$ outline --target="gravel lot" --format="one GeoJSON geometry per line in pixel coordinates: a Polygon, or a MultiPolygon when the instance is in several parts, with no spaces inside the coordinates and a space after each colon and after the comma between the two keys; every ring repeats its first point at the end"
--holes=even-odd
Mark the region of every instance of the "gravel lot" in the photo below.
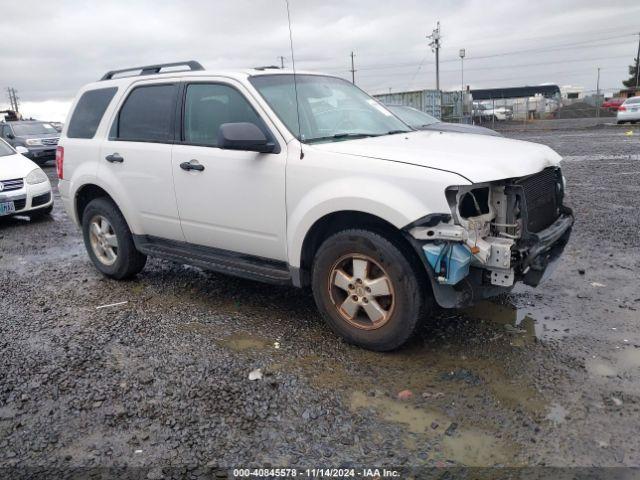
{"type": "MultiPolygon", "coordinates": [[[[605,125],[575,129],[565,120],[559,127],[505,132],[507,136],[548,144],[565,157],[564,171],[569,183],[569,199],[578,219],[564,259],[552,279],[537,289],[519,286],[509,295],[464,311],[440,311],[412,344],[393,354],[377,354],[343,344],[323,325],[308,292],[245,281],[153,259],[134,281],[118,282],[101,277],[90,263],[79,234],[57,202],[52,219],[33,222],[23,218],[0,220],[0,453],[0,467],[53,467],[140,466],[152,468],[148,478],[162,478],[160,467],[176,467],[195,476],[216,467],[391,465],[469,465],[640,466],[640,288],[638,278],[640,263],[640,129],[605,125]],[[263,379],[250,382],[249,373],[260,367],[263,379]],[[397,393],[409,389],[413,397],[399,401],[397,393]]],[[[53,179],[56,170],[51,166],[46,169],[53,179]]]]}

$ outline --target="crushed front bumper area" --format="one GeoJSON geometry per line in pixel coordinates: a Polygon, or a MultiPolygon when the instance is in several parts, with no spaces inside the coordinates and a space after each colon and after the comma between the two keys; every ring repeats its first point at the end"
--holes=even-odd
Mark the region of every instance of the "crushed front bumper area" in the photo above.
{"type": "Polygon", "coordinates": [[[550,226],[546,229],[540,232],[531,235],[531,242],[526,251],[526,255],[520,266],[521,277],[523,282],[528,285],[536,286],[550,276],[557,265],[558,260],[568,242],[574,222],[574,218],[570,210],[566,208],[566,212],[562,215],[550,226]]]}
{"type": "MultiPolygon", "coordinates": [[[[512,264],[514,275],[513,281],[521,281],[527,285],[536,286],[549,277],[555,268],[559,259],[569,239],[574,221],[574,217],[570,209],[563,207],[563,212],[549,227],[536,233],[530,233],[524,238],[511,248],[512,264]]],[[[459,308],[469,306],[483,299],[489,298],[510,291],[513,287],[513,282],[507,286],[496,285],[491,278],[491,272],[484,268],[476,266],[470,266],[467,275],[459,281],[452,285],[443,283],[425,255],[424,246],[430,242],[417,239],[406,230],[408,238],[418,253],[430,278],[433,292],[436,301],[442,308],[459,308]]],[[[444,215],[440,215],[438,220],[442,220],[444,215]]]]}

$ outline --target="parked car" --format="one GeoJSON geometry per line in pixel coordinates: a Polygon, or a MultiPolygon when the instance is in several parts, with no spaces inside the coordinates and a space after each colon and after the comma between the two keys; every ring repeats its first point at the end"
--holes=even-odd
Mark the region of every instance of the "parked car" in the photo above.
{"type": "Polygon", "coordinates": [[[505,121],[514,119],[512,110],[506,107],[495,107],[490,105],[478,104],[474,104],[472,113],[474,118],[475,118],[482,122],[491,121],[505,121]]]}
{"type": "Polygon", "coordinates": [[[625,99],[625,98],[614,97],[603,102],[601,106],[601,108],[603,108],[608,109],[613,111],[617,111],[620,106],[624,103],[625,99]]]}
{"type": "Polygon", "coordinates": [[[640,96],[634,96],[626,99],[624,103],[618,108],[617,113],[617,123],[620,124],[627,122],[631,123],[635,123],[640,120],[640,96]]]}
{"type": "Polygon", "coordinates": [[[405,123],[413,128],[417,130],[429,130],[479,134],[483,135],[502,136],[501,134],[493,130],[483,127],[459,123],[454,123],[444,122],[424,112],[409,106],[399,105],[387,105],[387,108],[405,123]]]}
{"type": "Polygon", "coordinates": [[[0,217],[18,214],[36,217],[50,214],[53,207],[53,200],[50,181],[42,169],[19,152],[26,153],[25,147],[17,147],[17,151],[0,138],[0,217]]]}
{"type": "Polygon", "coordinates": [[[81,228],[89,257],[100,273],[120,280],[140,273],[150,255],[242,277],[279,284],[311,288],[318,307],[329,326],[349,342],[382,352],[404,344],[428,315],[434,302],[445,308],[460,307],[510,290],[517,281],[536,286],[549,274],[569,238],[574,216],[563,200],[565,182],[560,169],[561,157],[547,146],[493,136],[413,131],[373,98],[349,82],[329,75],[279,70],[204,71],[197,62],[185,62],[185,71],[163,72],[165,66],[177,69],[181,64],[156,65],[109,72],[79,91],[65,125],[56,157],[60,192],[66,211],[81,228]],[[123,78],[124,74],[137,71],[142,74],[123,78]]]}
{"type": "Polygon", "coordinates": [[[50,123],[37,121],[17,121],[1,124],[0,129],[0,137],[14,147],[20,146],[26,148],[27,152],[24,155],[35,162],[40,165],[55,159],[56,146],[59,140],[60,134],[50,123]]]}

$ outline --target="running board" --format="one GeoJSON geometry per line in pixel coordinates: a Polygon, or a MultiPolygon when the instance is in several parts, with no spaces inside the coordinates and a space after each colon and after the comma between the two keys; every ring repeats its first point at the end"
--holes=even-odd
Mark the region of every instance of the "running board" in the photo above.
{"type": "Polygon", "coordinates": [[[134,241],[137,250],[147,255],[173,261],[179,263],[191,265],[221,273],[253,280],[282,285],[292,285],[292,280],[290,270],[286,262],[209,247],[144,235],[133,235],[134,241]]]}

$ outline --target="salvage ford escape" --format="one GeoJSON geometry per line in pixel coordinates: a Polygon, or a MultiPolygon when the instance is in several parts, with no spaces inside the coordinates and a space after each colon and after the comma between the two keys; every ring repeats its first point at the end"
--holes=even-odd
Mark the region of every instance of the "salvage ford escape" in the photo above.
{"type": "Polygon", "coordinates": [[[572,211],[563,204],[565,184],[559,165],[561,157],[546,146],[503,138],[465,133],[412,130],[384,106],[347,81],[327,75],[264,69],[228,72],[208,72],[194,61],[113,71],[79,91],[63,131],[56,157],[60,191],[66,210],[81,227],[90,259],[101,273],[116,279],[128,278],[143,270],[148,254],[245,278],[312,288],[315,302],[330,327],[349,342],[382,352],[403,345],[435,303],[446,308],[460,307],[511,289],[516,281],[535,286],[550,272],[568,240],[573,222],[572,211]]]}

